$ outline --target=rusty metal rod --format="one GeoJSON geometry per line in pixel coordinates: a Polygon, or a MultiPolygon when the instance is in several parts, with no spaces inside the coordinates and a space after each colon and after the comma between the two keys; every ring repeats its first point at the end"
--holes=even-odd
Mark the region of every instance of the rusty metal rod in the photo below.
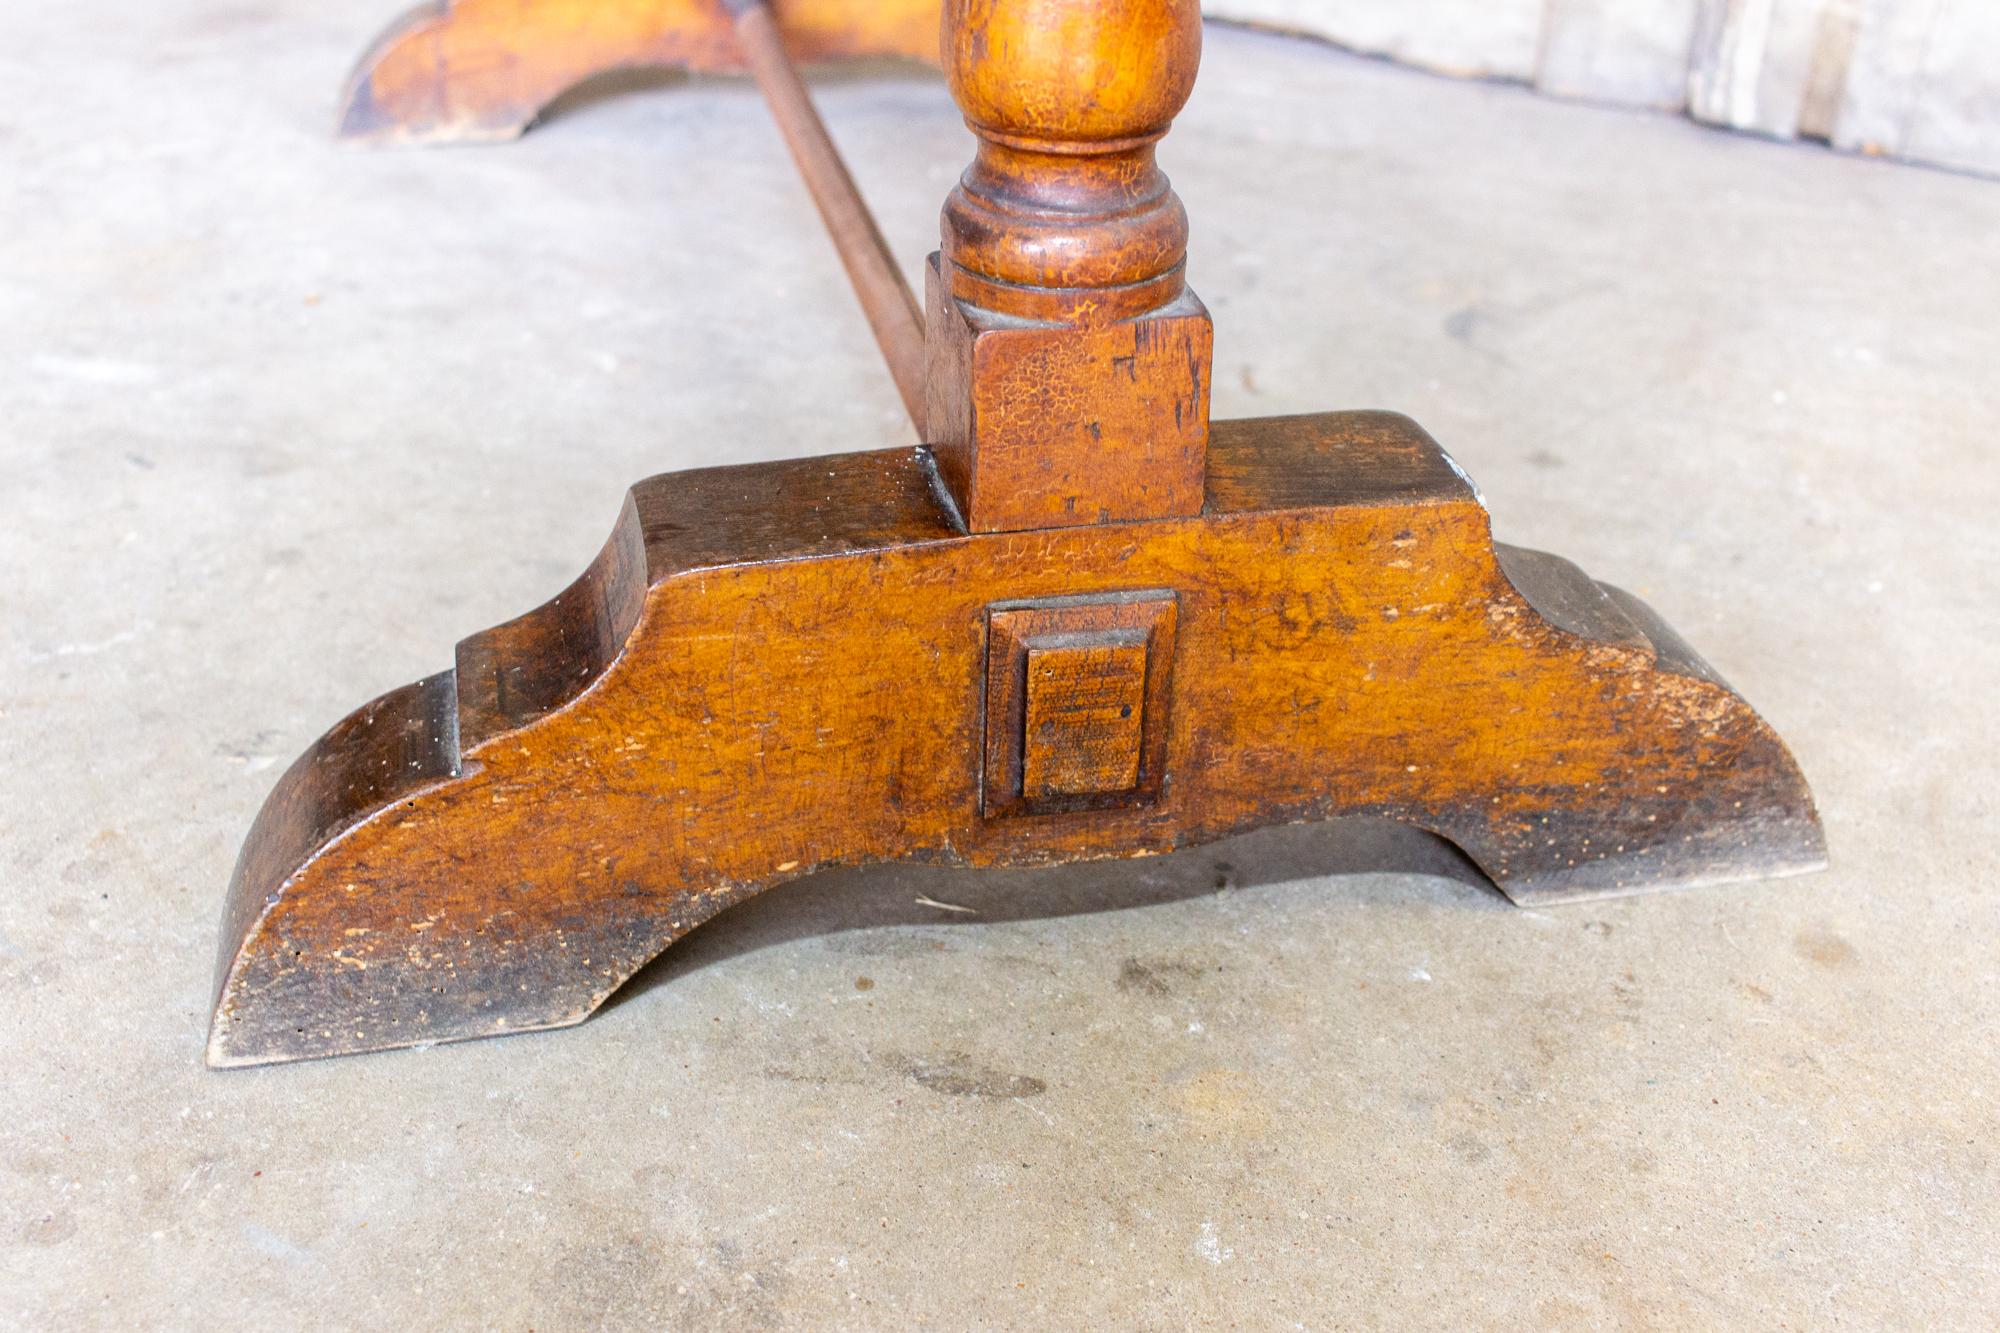
{"type": "Polygon", "coordinates": [[[828,230],[920,439],[924,436],[925,400],[924,320],[918,304],[832,140],[786,50],[767,0],[725,0],[748,64],[828,230]]]}

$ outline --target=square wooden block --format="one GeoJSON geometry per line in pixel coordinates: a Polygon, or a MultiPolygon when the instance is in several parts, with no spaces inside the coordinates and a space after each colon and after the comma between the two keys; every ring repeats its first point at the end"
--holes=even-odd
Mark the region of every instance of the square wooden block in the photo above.
{"type": "Polygon", "coordinates": [[[1163,777],[1176,603],[1173,593],[1153,591],[995,605],[989,612],[986,742],[982,811],[988,816],[1061,812],[1143,804],[1157,798],[1163,777]]]}
{"type": "Polygon", "coordinates": [[[1023,758],[1023,796],[1030,801],[1125,792],[1137,785],[1140,770],[1147,658],[1146,634],[1131,630],[1110,642],[1032,642],[1027,652],[1023,758]]]}
{"type": "Polygon", "coordinates": [[[998,316],[952,298],[935,254],[928,269],[927,434],[941,478],[970,531],[977,533],[1085,525],[1199,514],[1205,500],[1213,330],[1210,315],[1191,291],[1159,311],[1099,326],[1049,324],[998,316]]]}

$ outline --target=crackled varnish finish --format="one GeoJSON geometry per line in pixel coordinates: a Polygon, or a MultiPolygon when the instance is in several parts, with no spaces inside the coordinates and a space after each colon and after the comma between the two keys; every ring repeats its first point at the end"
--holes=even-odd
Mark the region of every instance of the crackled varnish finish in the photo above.
{"type": "MultiPolygon", "coordinates": [[[[1402,416],[1356,412],[1209,424],[1209,317],[1182,280],[1188,223],[1152,152],[1193,80],[1200,35],[1193,0],[949,0],[943,46],[979,155],[945,208],[924,336],[930,446],[680,473],[634,487],[607,547],[578,582],[539,611],[461,643],[453,669],[378,699],[338,725],[282,777],[249,836],[230,893],[210,1062],[252,1064],[577,1023],[672,941],[738,900],[825,867],[907,860],[992,867],[1154,854],[1281,822],[1370,814],[1413,822],[1454,841],[1516,902],[1582,897],[1812,869],[1825,855],[1812,800],[1792,759],[1765,723],[1645,606],[1554,557],[1494,545],[1479,497],[1442,448],[1402,416]]],[[[810,105],[782,87],[774,101],[793,135],[810,105]]]]}

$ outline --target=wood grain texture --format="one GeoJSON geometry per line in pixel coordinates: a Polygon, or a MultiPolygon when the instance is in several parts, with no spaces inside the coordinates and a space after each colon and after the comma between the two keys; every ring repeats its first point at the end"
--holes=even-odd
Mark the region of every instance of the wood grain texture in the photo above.
{"type": "Polygon", "coordinates": [[[1109,795],[1118,799],[1137,788],[1141,770],[1147,649],[1144,638],[1129,633],[1101,642],[1066,643],[1050,641],[1029,648],[1025,664],[1023,796],[1037,802],[1109,795]]]}
{"type": "Polygon", "coordinates": [[[948,0],[943,13],[945,66],[950,87],[977,139],[976,157],[944,204],[940,247],[927,272],[928,427],[943,481],[969,531],[987,532],[1193,515],[1201,509],[1208,432],[1212,321],[1183,280],[1189,227],[1184,209],[1155,160],[1155,147],[1192,90],[1201,51],[1197,0],[948,0]]]}
{"type": "Polygon", "coordinates": [[[1159,310],[1107,324],[1083,327],[997,315],[948,294],[935,255],[927,270],[929,380],[926,416],[943,483],[971,531],[998,531],[1195,514],[1203,503],[1209,422],[1213,328],[1209,314],[1190,290],[1159,310]]]}
{"type": "Polygon", "coordinates": [[[1031,532],[964,535],[937,505],[927,456],[904,450],[679,473],[637,486],[600,561],[571,594],[460,649],[463,668],[383,697],[338,726],[283,776],[251,833],[232,884],[209,1060],[245,1065],[580,1022],[650,957],[733,902],[823,867],[911,859],[966,865],[1028,864],[1162,852],[1271,824],[1360,813],[1408,820],[1453,839],[1517,902],[1805,871],[1824,858],[1813,803],[1789,754],[1760,718],[1631,598],[1598,590],[1570,566],[1492,547],[1485,513],[1458,469],[1415,425],[1392,415],[1346,414],[1217,424],[1203,515],[1031,532]],[[1177,615],[1158,798],[1113,809],[989,818],[981,809],[990,614],[995,605],[1171,590],[1177,615]]]}
{"type": "MultiPolygon", "coordinates": [[[[283,777],[252,831],[231,890],[209,1060],[245,1065],[580,1022],[645,961],[734,901],[824,867],[913,859],[991,867],[1153,854],[1276,823],[1356,814],[1410,820],[1458,842],[1516,902],[1808,870],[1824,857],[1813,803],[1788,753],[1753,711],[1641,604],[1551,557],[1496,548],[1471,483],[1413,422],[1375,413],[1209,424],[1211,321],[1183,281],[1188,222],[1153,153],[1192,87],[1201,42],[1195,0],[945,0],[941,50],[978,154],[944,208],[924,330],[924,448],[695,471],[640,484],[592,568],[542,609],[462,643],[454,670],[382,698],[338,726],[283,777]]],[[[880,261],[882,247],[759,4],[740,29],[775,108],[850,258],[880,261]]]]}

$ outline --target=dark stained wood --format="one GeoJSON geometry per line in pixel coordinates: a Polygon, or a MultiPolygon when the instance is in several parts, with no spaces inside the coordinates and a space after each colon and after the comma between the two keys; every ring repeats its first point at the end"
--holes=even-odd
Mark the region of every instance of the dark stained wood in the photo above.
{"type": "Polygon", "coordinates": [[[362,820],[459,773],[461,747],[455,675],[449,670],[392,691],[356,710],[313,744],[280,778],[245,840],[234,872],[219,941],[219,967],[226,976],[244,940],[279,889],[295,871],[362,820]]]}
{"type": "Polygon", "coordinates": [[[646,560],[641,530],[631,497],[610,541],[583,576],[547,604],[511,622],[470,637],[458,645],[455,663],[457,699],[454,720],[462,746],[475,747],[494,735],[528,725],[575,699],[615,659],[638,619],[644,603],[646,560]]]}
{"type": "MultiPolygon", "coordinates": [[[[1810,795],[1785,747],[1742,699],[1668,647],[1555,623],[1507,579],[1473,490],[1438,447],[1402,417],[1356,414],[1217,424],[1207,514],[1196,518],[964,536],[941,522],[922,457],[897,450],[677,474],[637,486],[608,550],[643,549],[644,606],[608,661],[597,638],[516,624],[481,651],[491,673],[575,682],[553,708],[469,744],[446,723],[446,700],[475,686],[448,673],[369,705],[285,774],[253,831],[234,881],[210,1061],[243,1065],[580,1022],[648,958],[734,901],[826,866],[908,859],[971,865],[1029,864],[1166,851],[1270,824],[1359,813],[1404,819],[1456,841],[1515,901],[1543,901],[1809,870],[1825,855],[1810,795]],[[1067,598],[1102,602],[1163,591],[1176,598],[1170,689],[1157,797],[1103,809],[990,815],[982,808],[993,609],[1067,598]]],[[[1577,605],[1596,585],[1550,563],[1538,595],[1577,605]]]]}

